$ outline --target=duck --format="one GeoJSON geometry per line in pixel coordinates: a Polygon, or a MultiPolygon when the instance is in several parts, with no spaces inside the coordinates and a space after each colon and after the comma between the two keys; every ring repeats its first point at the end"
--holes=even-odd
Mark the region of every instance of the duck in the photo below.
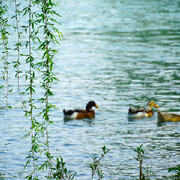
{"type": "Polygon", "coordinates": [[[166,112],[163,112],[157,111],[158,118],[158,122],[161,122],[159,123],[164,122],[176,122],[180,121],[180,115],[178,114],[166,112]]]}
{"type": "Polygon", "coordinates": [[[160,108],[159,107],[153,100],[152,100],[148,102],[147,107],[148,108],[141,108],[137,109],[130,107],[128,113],[128,118],[131,119],[140,119],[145,117],[148,118],[152,117],[154,114],[153,109],[152,111],[152,107],[160,108]]]}
{"type": "Polygon", "coordinates": [[[89,101],[87,104],[85,109],[81,109],[67,110],[64,109],[63,111],[64,115],[64,119],[90,119],[95,118],[95,111],[91,108],[94,107],[99,108],[95,102],[96,101],[89,101]]]}

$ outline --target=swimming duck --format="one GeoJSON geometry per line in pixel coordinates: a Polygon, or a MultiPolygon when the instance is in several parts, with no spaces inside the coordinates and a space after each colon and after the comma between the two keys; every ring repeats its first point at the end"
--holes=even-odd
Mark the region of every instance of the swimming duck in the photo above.
{"type": "Polygon", "coordinates": [[[87,105],[86,104],[86,108],[85,110],[83,109],[66,110],[64,109],[63,111],[64,115],[64,119],[91,119],[95,117],[95,111],[91,108],[94,107],[99,108],[94,101],[89,101],[87,105]]]}
{"type": "Polygon", "coordinates": [[[145,108],[141,108],[137,109],[131,107],[129,108],[128,117],[130,119],[138,119],[146,117],[148,118],[153,116],[154,114],[153,109],[152,111],[152,107],[160,108],[159,107],[157,104],[156,105],[154,101],[149,101],[147,105],[147,106],[146,110],[145,108]]]}
{"type": "Polygon", "coordinates": [[[158,122],[161,122],[159,123],[164,122],[175,122],[180,121],[180,115],[178,114],[171,113],[165,112],[163,112],[157,111],[158,117],[158,122]]]}

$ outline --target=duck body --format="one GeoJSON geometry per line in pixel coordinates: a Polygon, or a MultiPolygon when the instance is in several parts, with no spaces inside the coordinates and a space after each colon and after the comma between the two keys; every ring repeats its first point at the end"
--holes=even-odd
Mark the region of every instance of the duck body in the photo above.
{"type": "Polygon", "coordinates": [[[95,111],[91,108],[94,107],[99,108],[94,101],[90,101],[86,106],[86,109],[82,109],[66,110],[64,109],[63,111],[64,115],[64,119],[90,119],[95,118],[95,111]]]}
{"type": "Polygon", "coordinates": [[[141,109],[136,109],[131,107],[129,110],[128,115],[129,118],[132,119],[140,119],[146,117],[148,118],[149,117],[153,116],[154,114],[152,110],[151,111],[147,111],[146,109],[139,108],[141,109]]]}
{"type": "Polygon", "coordinates": [[[128,118],[131,119],[135,119],[148,118],[153,116],[154,114],[153,109],[152,111],[152,107],[160,108],[155,104],[155,103],[154,101],[150,101],[150,103],[149,101],[146,110],[145,108],[141,108],[137,109],[130,107],[128,113],[128,118]]]}
{"type": "Polygon", "coordinates": [[[88,118],[86,119],[91,119],[95,117],[95,111],[92,109],[87,111],[82,109],[75,109],[73,110],[63,110],[65,120],[66,119],[84,119],[88,118]]]}
{"type": "Polygon", "coordinates": [[[180,121],[180,115],[178,114],[171,113],[165,112],[163,112],[157,111],[158,117],[158,122],[161,122],[159,123],[164,122],[176,122],[180,121]]]}

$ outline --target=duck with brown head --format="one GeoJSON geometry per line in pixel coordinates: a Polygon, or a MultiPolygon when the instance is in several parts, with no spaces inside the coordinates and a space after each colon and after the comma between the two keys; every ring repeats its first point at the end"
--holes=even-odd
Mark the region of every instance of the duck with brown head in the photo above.
{"type": "Polygon", "coordinates": [[[159,107],[155,102],[151,100],[151,101],[148,102],[147,107],[148,108],[142,108],[136,109],[131,107],[129,108],[128,117],[130,119],[140,119],[146,117],[148,118],[153,116],[154,114],[152,107],[154,107],[159,108],[159,107]]]}

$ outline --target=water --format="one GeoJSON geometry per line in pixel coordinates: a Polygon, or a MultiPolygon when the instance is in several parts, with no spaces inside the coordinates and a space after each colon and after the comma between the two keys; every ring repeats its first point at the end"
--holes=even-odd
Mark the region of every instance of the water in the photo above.
{"type": "MultiPolygon", "coordinates": [[[[59,52],[55,59],[56,63],[55,68],[56,75],[61,80],[55,84],[53,89],[55,94],[52,101],[60,109],[53,112],[52,117],[54,124],[49,128],[51,152],[55,157],[61,154],[67,164],[67,169],[77,172],[76,179],[90,179],[91,175],[90,169],[86,165],[91,162],[91,154],[101,154],[101,147],[105,146],[111,150],[105,157],[102,162],[105,179],[133,179],[133,176],[138,176],[138,165],[134,158],[137,154],[132,150],[142,144],[146,150],[147,154],[146,162],[149,166],[150,170],[156,175],[151,179],[165,179],[165,176],[169,176],[168,168],[179,164],[180,160],[180,123],[167,123],[157,126],[157,115],[155,109],[155,116],[149,119],[145,119],[134,121],[128,121],[127,116],[128,109],[130,105],[141,106],[146,106],[147,102],[152,99],[159,105],[161,111],[180,113],[180,3],[178,0],[171,1],[165,0],[140,1],[136,0],[132,1],[128,0],[101,0],[97,1],[93,0],[89,1],[75,0],[76,1],[64,0],[61,4],[58,10],[62,17],[60,20],[62,24],[59,28],[63,31],[64,37],[59,48],[59,52]],[[100,109],[95,109],[96,113],[96,117],[93,121],[83,120],[63,121],[62,109],[73,108],[83,108],[89,100],[95,100],[100,109]]],[[[4,172],[7,179],[22,179],[25,175],[23,168],[26,161],[25,159],[30,147],[30,141],[21,139],[30,125],[23,112],[18,106],[19,98],[18,94],[11,94],[9,100],[14,109],[6,111],[1,109],[1,126],[0,135],[1,139],[0,148],[0,172],[4,172]]],[[[11,85],[15,90],[16,84],[11,76],[11,85]]],[[[37,97],[41,89],[36,89],[37,97]]]]}

